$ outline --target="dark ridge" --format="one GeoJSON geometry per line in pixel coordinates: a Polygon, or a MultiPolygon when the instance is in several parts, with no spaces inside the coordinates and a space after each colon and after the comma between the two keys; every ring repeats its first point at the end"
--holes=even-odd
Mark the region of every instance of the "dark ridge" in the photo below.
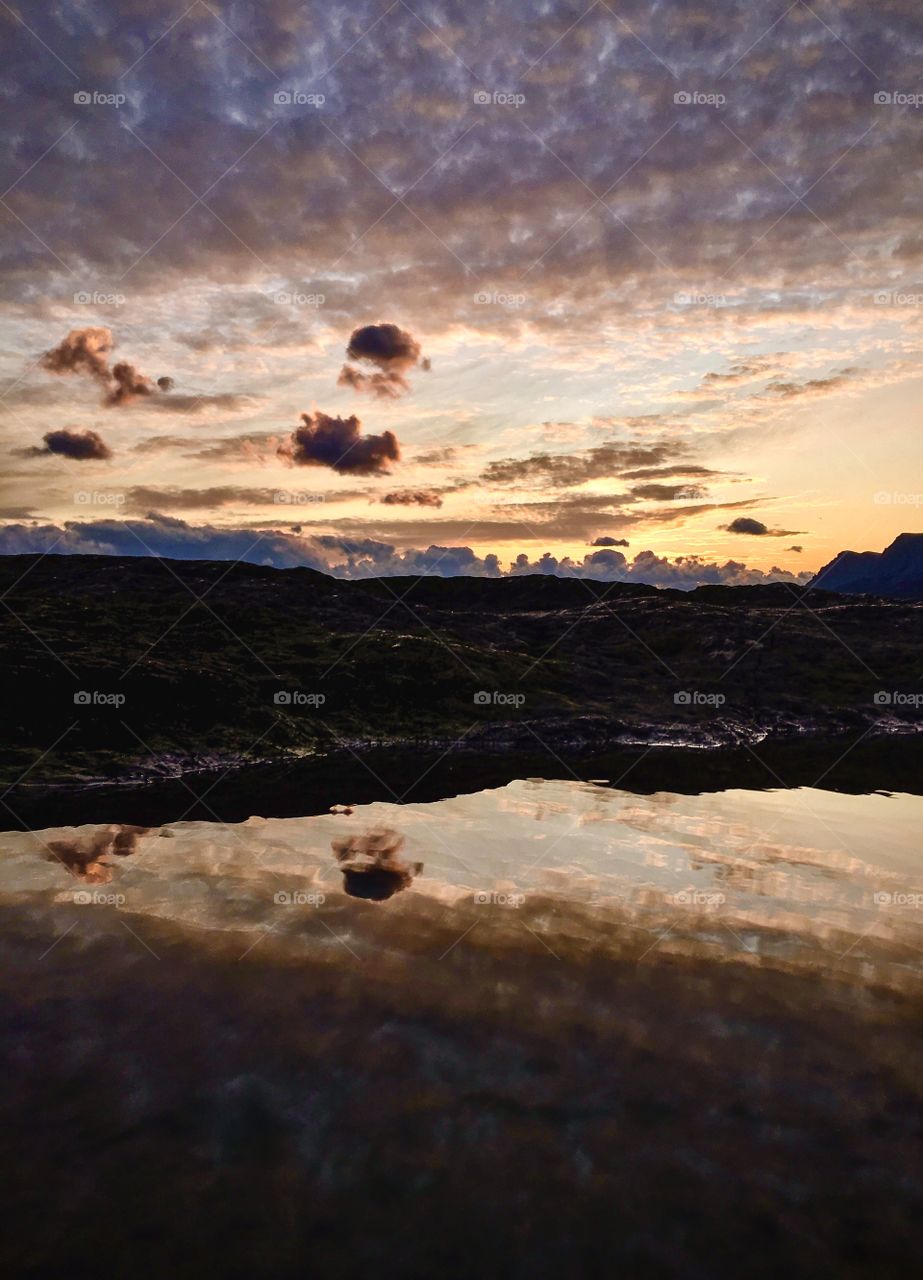
{"type": "Polygon", "coordinates": [[[640,745],[723,747],[805,737],[827,739],[917,731],[921,708],[895,697],[918,689],[923,606],[775,584],[755,587],[704,586],[688,593],[634,584],[607,584],[537,575],[500,579],[452,578],[340,580],[307,568],[281,570],[250,564],[127,557],[30,555],[0,558],[0,692],[3,707],[0,782],[26,782],[164,779],[192,771],[223,772],[243,765],[382,748],[504,754],[542,749],[564,757],[640,745]]]}

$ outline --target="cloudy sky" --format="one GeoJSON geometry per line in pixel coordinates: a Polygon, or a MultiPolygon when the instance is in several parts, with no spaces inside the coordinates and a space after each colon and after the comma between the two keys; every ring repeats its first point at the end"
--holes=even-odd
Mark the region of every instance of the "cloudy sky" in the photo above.
{"type": "Polygon", "coordinates": [[[0,6],[5,153],[0,166],[0,250],[3,270],[0,419],[6,461],[0,505],[0,551],[104,551],[206,556],[331,567],[338,572],[524,572],[532,568],[675,583],[808,575],[844,548],[881,550],[901,530],[919,528],[922,280],[919,177],[923,125],[923,10],[909,0],[756,6],[739,0],[598,3],[388,0],[329,7],[294,0],[13,0],[0,6]]]}

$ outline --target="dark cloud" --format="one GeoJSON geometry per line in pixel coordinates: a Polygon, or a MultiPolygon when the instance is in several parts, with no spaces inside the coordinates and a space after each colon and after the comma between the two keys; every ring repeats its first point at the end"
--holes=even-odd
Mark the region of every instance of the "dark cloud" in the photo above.
{"type": "Polygon", "coordinates": [[[86,374],[98,381],[104,388],[103,404],[110,407],[129,403],[141,396],[152,396],[157,390],[166,391],[173,386],[172,378],[161,378],[156,385],[128,362],[120,361],[110,368],[108,357],[115,346],[111,330],[101,327],[91,327],[80,330],[73,330],[54,348],[44,353],[40,362],[45,371],[56,374],[86,374]]]}
{"type": "Polygon", "coordinates": [[[369,374],[347,363],[343,366],[338,379],[338,384],[362,391],[368,391],[380,398],[396,399],[411,389],[405,374],[418,363],[424,369],[430,369],[429,361],[421,357],[421,347],[410,333],[391,323],[378,323],[354,329],[347,350],[347,357],[351,360],[374,367],[376,371],[369,374]]]}
{"type": "Polygon", "coordinates": [[[620,539],[610,536],[600,536],[593,540],[591,546],[602,548],[627,547],[630,545],[628,540],[624,539],[620,539]]]}
{"type": "Polygon", "coordinates": [[[799,554],[803,552],[803,546],[799,545],[793,545],[788,548],[788,550],[799,554]]]}
{"type": "Polygon", "coordinates": [[[399,442],[393,432],[386,431],[379,435],[362,436],[360,420],[354,415],[347,418],[335,417],[318,411],[313,414],[302,414],[302,423],[277,450],[279,456],[295,466],[326,466],[341,474],[372,475],[390,473],[390,463],[401,459],[399,442]]]}
{"type": "Polygon", "coordinates": [[[798,531],[779,529],[772,529],[758,519],[747,517],[738,517],[726,526],[721,526],[725,531],[737,534],[774,537],[790,536],[798,531]]]}
{"type": "Polygon", "coordinates": [[[85,373],[104,382],[109,382],[110,374],[108,356],[114,346],[110,329],[90,327],[82,330],[73,330],[54,348],[44,353],[41,359],[41,366],[49,372],[58,374],[73,373],[85,373]]]}
{"type": "Polygon", "coordinates": [[[87,460],[104,460],[112,457],[112,452],[98,433],[89,429],[82,431],[63,428],[46,433],[43,438],[45,447],[26,451],[31,455],[54,454],[80,461],[87,460]]]}
{"type": "Polygon", "coordinates": [[[439,508],[443,506],[443,500],[438,490],[402,490],[388,493],[382,496],[380,500],[383,504],[390,505],[417,506],[439,508]]]}

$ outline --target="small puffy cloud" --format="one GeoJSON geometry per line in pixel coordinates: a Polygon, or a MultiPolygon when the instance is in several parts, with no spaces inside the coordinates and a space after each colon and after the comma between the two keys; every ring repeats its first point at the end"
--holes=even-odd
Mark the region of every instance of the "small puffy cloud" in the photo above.
{"type": "Polygon", "coordinates": [[[590,544],[594,547],[607,548],[616,547],[627,547],[630,545],[628,540],[624,539],[620,539],[610,536],[599,536],[590,544]]]}
{"type": "Polygon", "coordinates": [[[387,430],[379,435],[362,435],[360,420],[354,415],[344,418],[317,411],[313,414],[302,413],[302,422],[277,449],[278,456],[296,466],[326,466],[341,474],[368,475],[387,474],[391,471],[389,464],[401,460],[400,445],[393,432],[387,430]]]}
{"type": "Polygon", "coordinates": [[[73,330],[54,348],[44,353],[41,359],[41,366],[49,372],[58,374],[75,373],[86,373],[105,382],[109,379],[108,356],[114,346],[111,330],[101,327],[90,327],[80,330],[73,330]]]}
{"type": "Polygon", "coordinates": [[[410,333],[391,323],[380,323],[360,327],[353,331],[346,352],[348,359],[373,368],[374,372],[369,373],[347,363],[342,367],[337,384],[361,391],[368,391],[380,398],[393,399],[405,394],[410,388],[405,373],[418,364],[424,369],[430,369],[429,361],[421,356],[420,344],[410,333]]]}
{"type": "Polygon", "coordinates": [[[46,433],[43,438],[44,448],[35,448],[28,451],[31,456],[46,454],[54,454],[80,461],[87,460],[104,460],[112,457],[112,452],[98,433],[92,430],[79,431],[63,428],[46,433]]]}
{"type": "Polygon", "coordinates": [[[760,520],[749,517],[737,517],[726,526],[722,526],[723,530],[731,533],[755,536],[766,536],[773,537],[790,536],[798,531],[779,529],[772,529],[760,520]]]}
{"type": "Polygon", "coordinates": [[[793,545],[788,548],[788,550],[800,554],[803,550],[803,546],[799,545],[793,545]]]}
{"type": "Polygon", "coordinates": [[[758,536],[766,536],[769,532],[768,527],[762,522],[754,518],[746,517],[738,517],[725,527],[728,532],[758,536]]]}
{"type": "Polygon", "coordinates": [[[155,384],[128,362],[121,361],[110,367],[109,356],[115,344],[111,330],[103,327],[90,327],[80,330],[73,330],[54,348],[44,353],[40,362],[45,371],[59,375],[75,373],[89,375],[104,387],[103,403],[109,407],[127,404],[139,397],[169,391],[173,385],[172,379],[163,376],[155,384]]]}

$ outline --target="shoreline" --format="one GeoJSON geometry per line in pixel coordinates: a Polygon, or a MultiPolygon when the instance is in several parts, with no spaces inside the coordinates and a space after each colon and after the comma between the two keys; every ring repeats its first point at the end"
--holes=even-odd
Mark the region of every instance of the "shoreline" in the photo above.
{"type": "MultiPolygon", "coordinates": [[[[321,763],[345,754],[368,755],[387,750],[411,756],[440,752],[468,755],[486,753],[512,756],[525,753],[536,743],[550,751],[560,751],[580,756],[622,750],[665,750],[698,753],[715,753],[766,744],[777,747],[800,743],[822,746],[848,743],[856,729],[862,730],[862,722],[848,727],[841,721],[827,726],[816,720],[791,718],[781,725],[753,725],[731,720],[694,728],[678,723],[632,728],[620,722],[609,727],[592,724],[584,734],[566,728],[558,721],[513,721],[488,727],[490,732],[473,734],[468,729],[454,735],[373,736],[341,736],[326,746],[285,749],[273,754],[250,755],[245,751],[184,752],[176,750],[156,752],[142,760],[127,761],[118,773],[75,771],[69,776],[27,780],[39,761],[25,767],[16,778],[0,776],[0,788],[48,791],[112,786],[135,787],[219,773],[242,773],[265,767],[293,767],[305,762],[321,763]]],[[[923,739],[923,722],[910,722],[893,717],[872,721],[861,733],[862,740],[877,744],[902,739],[923,739]]]]}
{"type": "Polygon", "coordinates": [[[450,740],[367,746],[357,739],[329,751],[244,760],[237,753],[197,760],[169,753],[172,772],[46,780],[23,779],[5,794],[6,829],[28,829],[93,822],[136,822],[151,826],[181,819],[243,821],[252,816],[300,817],[327,812],[333,804],[365,803],[377,799],[416,803],[501,786],[520,776],[594,781],[642,795],[665,790],[691,794],[740,788],[769,790],[821,785],[824,789],[858,793],[882,790],[920,794],[923,790],[923,733],[908,735],[846,735],[764,739],[756,751],[750,742],[708,746],[632,743],[551,752],[533,738],[530,749],[484,750],[468,742],[453,751],[450,740]]]}

